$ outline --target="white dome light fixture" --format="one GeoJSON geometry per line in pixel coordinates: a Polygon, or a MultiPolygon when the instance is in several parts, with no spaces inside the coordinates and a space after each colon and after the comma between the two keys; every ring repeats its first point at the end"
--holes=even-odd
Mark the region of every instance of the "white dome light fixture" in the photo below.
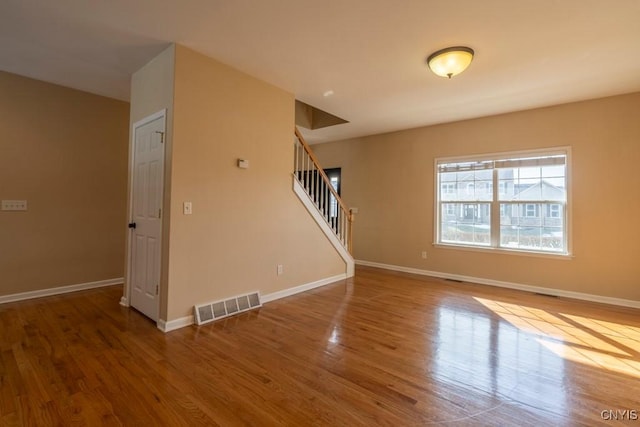
{"type": "Polygon", "coordinates": [[[456,46],[439,50],[431,54],[427,59],[427,63],[432,72],[439,76],[451,78],[451,77],[461,73],[468,67],[472,60],[474,55],[474,50],[468,47],[460,46],[456,46]]]}

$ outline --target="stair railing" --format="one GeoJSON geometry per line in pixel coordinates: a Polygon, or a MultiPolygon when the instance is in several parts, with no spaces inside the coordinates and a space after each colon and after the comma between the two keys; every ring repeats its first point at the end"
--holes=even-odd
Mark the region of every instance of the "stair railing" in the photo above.
{"type": "Polygon", "coordinates": [[[349,253],[352,253],[352,233],[353,213],[348,209],[324,171],[310,147],[296,127],[295,132],[294,155],[294,176],[304,189],[336,236],[349,253]]]}

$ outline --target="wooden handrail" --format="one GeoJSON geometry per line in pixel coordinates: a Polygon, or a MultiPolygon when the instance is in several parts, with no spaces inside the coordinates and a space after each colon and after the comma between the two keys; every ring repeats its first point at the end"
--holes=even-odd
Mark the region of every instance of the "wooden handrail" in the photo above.
{"type": "Polygon", "coordinates": [[[349,217],[351,216],[351,212],[346,206],[337,192],[330,183],[330,180],[320,165],[318,160],[308,144],[306,142],[296,127],[295,129],[295,134],[298,139],[303,147],[305,151],[312,161],[314,165],[322,177],[324,181],[328,184],[328,188],[342,208],[345,212],[349,213],[349,217]]]}

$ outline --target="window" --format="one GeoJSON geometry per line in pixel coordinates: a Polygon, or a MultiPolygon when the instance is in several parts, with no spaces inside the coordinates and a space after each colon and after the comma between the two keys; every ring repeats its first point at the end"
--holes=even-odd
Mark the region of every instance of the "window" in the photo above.
{"type": "Polygon", "coordinates": [[[561,205],[557,204],[551,204],[547,206],[547,216],[550,218],[560,218],[561,212],[561,205]]]}
{"type": "Polygon", "coordinates": [[[455,187],[455,183],[443,183],[441,186],[441,190],[443,194],[454,194],[456,191],[455,187]]]}
{"type": "Polygon", "coordinates": [[[569,255],[567,181],[568,149],[554,149],[547,151],[505,153],[474,158],[436,160],[438,194],[436,203],[438,207],[436,224],[437,244],[542,253],[569,255]]]}
{"type": "Polygon", "coordinates": [[[500,195],[504,195],[506,190],[506,186],[504,182],[500,182],[499,185],[499,193],[500,195]]]}
{"type": "Polygon", "coordinates": [[[537,217],[539,216],[538,211],[539,213],[539,205],[535,204],[526,204],[525,207],[525,217],[537,217]]]}
{"type": "Polygon", "coordinates": [[[467,183],[467,195],[472,196],[475,194],[475,184],[473,183],[467,183]]]}

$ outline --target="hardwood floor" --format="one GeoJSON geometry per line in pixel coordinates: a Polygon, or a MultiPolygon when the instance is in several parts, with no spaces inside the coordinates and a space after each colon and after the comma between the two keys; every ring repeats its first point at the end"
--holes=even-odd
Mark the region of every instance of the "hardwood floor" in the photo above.
{"type": "Polygon", "coordinates": [[[88,425],[155,425],[354,426],[467,425],[471,426],[610,425],[635,423],[640,411],[640,311],[391,272],[359,267],[354,279],[267,304],[261,309],[201,327],[194,326],[164,334],[138,312],[120,307],[121,286],[0,305],[0,425],[88,425]]]}

